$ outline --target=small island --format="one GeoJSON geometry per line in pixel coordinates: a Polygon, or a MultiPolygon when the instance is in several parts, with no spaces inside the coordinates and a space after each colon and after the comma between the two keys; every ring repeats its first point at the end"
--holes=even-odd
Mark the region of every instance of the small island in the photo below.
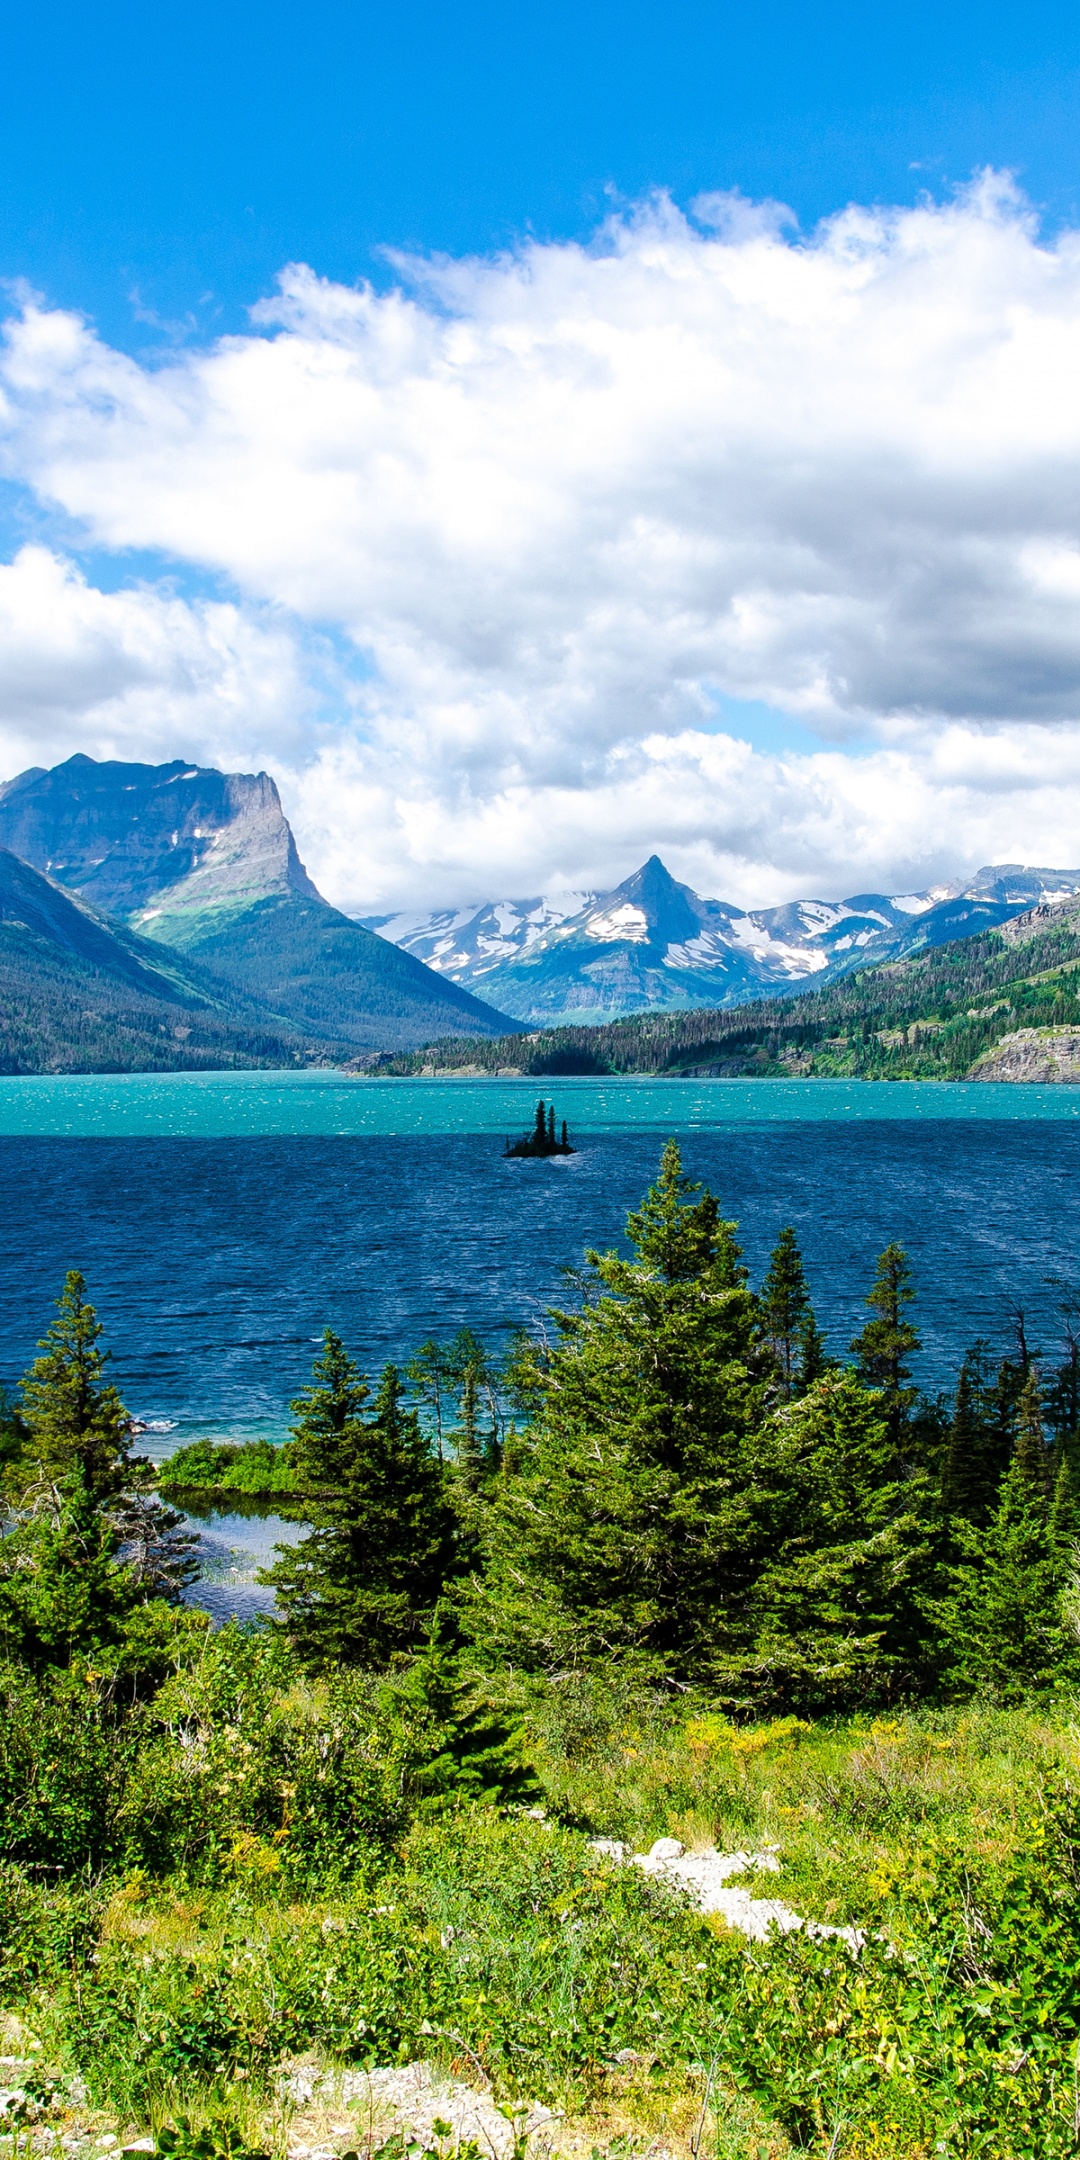
{"type": "Polygon", "coordinates": [[[577,1152],[569,1141],[566,1120],[561,1122],[561,1138],[556,1137],[554,1104],[548,1105],[541,1099],[537,1106],[534,1129],[512,1144],[507,1138],[504,1150],[504,1158],[544,1158],[573,1155],[577,1152]]]}

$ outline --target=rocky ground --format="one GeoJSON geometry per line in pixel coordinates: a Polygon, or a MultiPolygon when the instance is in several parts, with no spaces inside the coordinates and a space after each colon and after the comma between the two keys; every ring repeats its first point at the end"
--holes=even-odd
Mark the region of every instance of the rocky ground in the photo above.
{"type": "Polygon", "coordinates": [[[1080,1031],[1066,1028],[1020,1029],[1004,1036],[968,1073],[969,1080],[1021,1082],[1048,1084],[1080,1082],[1080,1031]]]}

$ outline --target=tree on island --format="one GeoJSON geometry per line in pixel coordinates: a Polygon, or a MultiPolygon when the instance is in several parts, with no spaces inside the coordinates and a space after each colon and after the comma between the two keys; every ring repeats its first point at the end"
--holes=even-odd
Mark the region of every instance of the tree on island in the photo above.
{"type": "Polygon", "coordinates": [[[503,1153],[508,1157],[545,1157],[576,1152],[569,1140],[566,1121],[562,1120],[561,1139],[557,1139],[554,1103],[547,1106],[542,1098],[537,1105],[533,1130],[512,1144],[507,1139],[503,1153]]]}

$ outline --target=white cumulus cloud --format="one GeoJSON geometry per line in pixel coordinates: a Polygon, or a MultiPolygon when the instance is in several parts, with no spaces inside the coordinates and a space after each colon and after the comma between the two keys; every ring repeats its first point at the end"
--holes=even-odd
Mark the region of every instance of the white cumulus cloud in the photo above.
{"type": "Polygon", "coordinates": [[[273,744],[286,756],[303,753],[309,734],[304,721],[315,702],[302,676],[297,641],[289,630],[260,622],[234,603],[183,599],[160,587],[144,585],[104,593],[52,548],[24,545],[10,564],[0,565],[0,737],[6,777],[26,764],[56,761],[79,750],[104,757],[162,760],[179,754],[246,762],[273,744]]]}
{"type": "MultiPolygon", "coordinates": [[[[919,882],[987,859],[1080,860],[1080,234],[1046,241],[1009,183],[989,177],[951,203],[890,211],[848,210],[803,239],[776,206],[702,197],[688,218],[661,195],[606,225],[591,246],[531,243],[497,259],[398,262],[390,291],[343,288],[293,266],[245,333],[149,366],[108,348],[80,318],[33,302],[10,323],[0,378],[5,469],[104,550],[148,549],[226,584],[231,601],[182,602],[153,587],[101,596],[56,562],[71,650],[10,663],[0,634],[0,711],[35,697],[64,742],[236,758],[280,769],[304,849],[332,897],[358,908],[613,880],[654,847],[701,887],[746,900],[919,882]],[[794,713],[822,739],[818,751],[763,755],[716,726],[718,693],[794,713]],[[311,640],[330,639],[339,658],[313,697],[311,640]],[[333,677],[341,724],[327,725],[324,690],[333,677]]],[[[36,550],[2,576],[47,574],[36,550]]]]}

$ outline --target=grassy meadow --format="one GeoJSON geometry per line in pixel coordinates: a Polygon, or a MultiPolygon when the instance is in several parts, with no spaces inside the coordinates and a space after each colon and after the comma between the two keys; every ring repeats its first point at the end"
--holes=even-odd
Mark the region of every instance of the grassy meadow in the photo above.
{"type": "MultiPolygon", "coordinates": [[[[34,1738],[42,1777],[65,1787],[68,1851],[47,1868],[9,1863],[0,1878],[7,2054],[33,2057],[38,2119],[14,2138],[131,2144],[148,2135],[207,2153],[379,2150],[387,2136],[361,2109],[289,2101],[281,2066],[370,2066],[425,2059],[514,2110],[542,2101],[559,2115],[537,2142],[559,2152],[726,2156],[1068,2153],[1076,2149],[1077,1875],[1080,1813],[1072,1796],[1080,1737],[1064,1710],[924,1710],[811,1725],[793,1717],[737,1728],[702,1705],[593,1678],[535,1692],[517,1730],[534,1797],[500,1806],[437,1787],[440,1733],[368,1686],[297,1681],[267,1637],[227,1628],[162,1689],[104,1796],[95,1789],[94,1741],[109,1711],[82,1704],[81,1764],[72,1745],[74,1712],[56,1718],[53,1755],[34,1738]],[[590,1854],[589,1837],[622,1838],[640,1852],[661,1835],[695,1848],[778,1849],[782,1874],[742,1879],[815,1920],[858,1925],[864,1949],[792,1934],[753,1944],[664,1885],[590,1854]],[[86,2098],[48,2104],[75,2075],[86,2098]]],[[[19,1710],[9,1700],[8,1767],[19,1710]]]]}

